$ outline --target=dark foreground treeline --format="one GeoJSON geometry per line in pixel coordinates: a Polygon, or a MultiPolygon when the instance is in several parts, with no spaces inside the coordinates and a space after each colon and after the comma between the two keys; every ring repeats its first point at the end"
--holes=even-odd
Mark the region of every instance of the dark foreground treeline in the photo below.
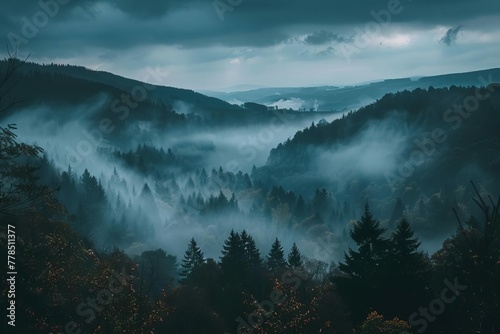
{"type": "MultiPolygon", "coordinates": [[[[341,333],[498,333],[500,328],[500,202],[478,192],[476,200],[484,215],[466,222],[459,221],[457,233],[445,242],[440,250],[430,257],[419,251],[419,242],[413,235],[410,222],[402,220],[394,231],[386,231],[372,215],[367,204],[364,214],[351,228],[350,236],[357,246],[349,250],[342,261],[327,268],[321,262],[303,258],[296,246],[286,255],[277,238],[266,257],[260,254],[252,237],[245,231],[232,232],[225,241],[220,259],[206,259],[194,239],[187,246],[185,257],[180,261],[160,249],[144,252],[136,258],[131,258],[118,249],[105,251],[95,249],[92,243],[73,232],[72,219],[55,199],[55,190],[36,184],[36,169],[30,161],[41,153],[38,147],[18,143],[12,128],[0,128],[0,212],[1,228],[0,249],[7,250],[7,225],[15,225],[16,243],[16,257],[15,320],[16,330],[23,333],[341,333]]],[[[330,244],[317,244],[317,253],[329,251],[330,244]]],[[[7,300],[8,285],[1,284],[2,300],[7,300]]],[[[0,279],[6,283],[5,268],[0,279]]]]}

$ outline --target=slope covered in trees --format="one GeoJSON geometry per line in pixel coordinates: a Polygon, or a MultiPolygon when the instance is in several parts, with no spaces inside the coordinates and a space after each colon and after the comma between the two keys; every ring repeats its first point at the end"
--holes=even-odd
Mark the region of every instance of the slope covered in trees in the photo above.
{"type": "Polygon", "coordinates": [[[254,183],[278,185],[302,193],[310,193],[319,188],[326,188],[331,200],[360,208],[367,199],[384,223],[392,225],[405,214],[416,222],[418,233],[448,233],[454,224],[454,217],[448,208],[456,206],[467,216],[472,212],[471,202],[464,195],[469,180],[474,180],[487,189],[496,189],[500,186],[498,153],[500,146],[498,131],[500,127],[500,85],[493,84],[484,88],[460,87],[419,89],[388,94],[376,102],[329,123],[313,124],[272,150],[266,164],[253,173],[254,183]]]}
{"type": "MultiPolygon", "coordinates": [[[[16,136],[16,125],[0,126],[0,247],[6,250],[15,229],[17,266],[16,303],[18,329],[22,332],[143,333],[364,333],[496,333],[499,327],[500,237],[500,201],[486,189],[498,189],[497,131],[499,104],[497,92],[482,101],[460,127],[446,131],[447,140],[437,145],[432,155],[393,189],[383,173],[375,154],[350,165],[343,155],[324,156],[339,151],[349,142],[382,140],[384,145],[399,144],[403,156],[411,150],[402,139],[412,140],[440,126],[439,108],[490,90],[453,87],[449,89],[407,92],[391,95],[334,123],[322,122],[300,132],[272,152],[267,166],[246,171],[209,166],[194,153],[162,141],[141,143],[131,148],[98,148],[93,159],[62,167],[54,162],[55,157],[36,145],[24,143],[16,136]],[[422,231],[431,234],[443,227],[457,231],[430,253],[423,246],[422,231]],[[327,164],[319,174],[312,161],[319,155],[327,164]],[[477,176],[479,185],[467,183],[467,175],[477,176]],[[468,160],[475,162],[471,173],[463,171],[468,160]],[[405,136],[400,138],[394,129],[405,131],[405,136]],[[472,154],[469,158],[455,153],[472,154]]],[[[356,158],[367,151],[354,149],[347,156],[356,158]]],[[[10,285],[2,285],[0,295],[7,296],[10,285]]],[[[0,279],[7,282],[5,270],[0,279]]]]}
{"type": "MultiPolygon", "coordinates": [[[[64,207],[49,193],[31,198],[29,208],[24,207],[14,212],[6,209],[25,202],[22,196],[0,204],[1,227],[3,235],[14,225],[17,237],[17,256],[21,273],[16,284],[17,327],[24,332],[81,332],[138,333],[150,332],[203,333],[269,333],[274,334],[297,333],[420,333],[426,330],[433,332],[480,332],[493,334],[500,324],[500,311],[498,307],[500,274],[500,197],[496,201],[477,192],[475,199],[483,215],[458,224],[457,233],[445,242],[442,248],[430,258],[419,250],[419,242],[407,220],[401,220],[394,231],[385,231],[366,205],[362,218],[351,227],[350,236],[356,245],[346,253],[344,261],[324,265],[301,255],[295,243],[290,250],[287,264],[284,250],[278,238],[273,242],[265,262],[256,246],[253,237],[244,230],[240,232],[231,231],[222,248],[220,259],[206,258],[194,239],[189,241],[181,267],[175,258],[161,249],[143,251],[139,256],[130,257],[118,249],[100,250],[73,231],[71,219],[64,207]]],[[[27,151],[19,156],[16,150],[2,149],[2,160],[24,166],[23,155],[37,159],[27,151]]],[[[80,180],[92,191],[99,191],[99,183],[85,173],[80,180]]],[[[31,178],[36,169],[11,175],[14,182],[31,178]]],[[[16,140],[2,141],[2,147],[16,147],[16,140]]],[[[7,248],[7,238],[1,237],[1,248],[7,248]]],[[[2,187],[0,195],[4,198],[8,191],[2,187]]],[[[19,194],[32,193],[27,188],[19,194]]],[[[2,295],[8,293],[4,285],[2,295]]]]}

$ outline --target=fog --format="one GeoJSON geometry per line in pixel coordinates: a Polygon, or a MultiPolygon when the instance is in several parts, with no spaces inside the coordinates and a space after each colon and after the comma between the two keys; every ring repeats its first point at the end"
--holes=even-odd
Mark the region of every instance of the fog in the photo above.
{"type": "Polygon", "coordinates": [[[322,147],[314,154],[317,158],[317,172],[321,175],[329,176],[339,181],[339,190],[344,191],[346,185],[342,183],[352,177],[377,178],[389,171],[394,171],[398,166],[400,157],[408,148],[409,139],[419,130],[408,128],[401,116],[396,115],[392,117],[382,120],[373,121],[367,124],[365,128],[356,135],[350,138],[349,142],[340,144],[335,144],[328,147],[322,147]]]}
{"type": "MultiPolygon", "coordinates": [[[[20,124],[17,133],[21,141],[39,145],[44,148],[48,163],[58,172],[49,172],[51,184],[62,184],[60,199],[71,214],[76,215],[77,224],[99,247],[108,248],[115,244],[131,255],[159,247],[181,259],[190,239],[194,237],[207,257],[219,258],[223,243],[232,229],[238,232],[245,230],[253,236],[264,257],[275,238],[279,238],[288,253],[294,241],[305,256],[327,262],[340,261],[347,246],[354,246],[348,234],[353,223],[361,217],[365,203],[369,203],[374,215],[391,234],[399,217],[405,216],[411,221],[424,250],[434,253],[457,226],[448,213],[454,204],[446,200],[455,189],[434,189],[435,193],[420,194],[419,184],[394,192],[386,178],[387,173],[397,173],[415,147],[415,140],[425,135],[425,125],[408,121],[409,114],[395,110],[380,118],[374,117],[339,141],[333,140],[327,144],[311,145],[291,155],[290,164],[308,164],[306,169],[288,166],[295,173],[275,175],[269,160],[271,151],[314,123],[319,128],[345,116],[340,113],[286,113],[270,111],[264,118],[253,117],[247,122],[206,122],[207,115],[185,103],[175,103],[176,111],[184,115],[186,120],[174,126],[165,126],[154,120],[130,118],[116,124],[116,130],[104,134],[99,129],[99,123],[109,107],[110,96],[99,94],[82,103],[70,107],[47,105],[20,109],[3,122],[20,124]],[[105,193],[105,203],[99,204],[100,210],[85,207],[88,198],[82,189],[81,178],[86,169],[105,193]],[[299,209],[298,196],[304,200],[305,208],[299,209]],[[71,183],[63,172],[71,174],[71,183]],[[447,221],[438,226],[435,221],[447,221]],[[324,188],[324,196],[317,192],[324,188]]],[[[427,167],[440,164],[439,155],[425,157],[425,167],[415,166],[415,173],[426,173],[427,167]]],[[[484,171],[471,167],[459,174],[468,178],[484,180],[484,171]]],[[[458,203],[466,207],[472,203],[458,203]]],[[[470,214],[464,210],[464,218],[470,214]]]]}
{"type": "MultiPolygon", "coordinates": [[[[265,164],[270,150],[282,142],[293,137],[296,132],[322,119],[330,121],[342,116],[338,114],[309,114],[303,117],[280,119],[274,118],[261,124],[221,126],[212,130],[205,127],[193,125],[188,128],[169,129],[159,133],[156,123],[144,121],[124,124],[121,131],[128,133],[127,140],[117,140],[114,134],[98,136],[93,132],[97,126],[95,120],[110,102],[109,96],[99,95],[84,104],[68,107],[43,106],[24,108],[4,120],[5,124],[12,123],[20,124],[17,133],[21,141],[42,146],[49,162],[57,171],[56,178],[51,180],[52,184],[62,184],[61,173],[71,168],[77,182],[85,170],[95,177],[106,193],[106,212],[101,216],[90,212],[95,226],[89,234],[98,247],[110,248],[109,235],[113,233],[113,226],[125,218],[129,235],[117,245],[130,254],[139,254],[143,251],[160,247],[180,259],[190,239],[195,237],[207,257],[219,258],[222,244],[232,229],[240,233],[244,229],[253,236],[264,257],[274,240],[278,236],[287,254],[294,241],[305,255],[329,262],[340,257],[340,253],[326,249],[339,247],[326,227],[321,231],[314,234],[306,234],[278,222],[274,222],[259,216],[248,215],[248,211],[255,198],[247,192],[234,193],[240,204],[241,213],[200,215],[204,207],[180,204],[181,197],[187,198],[191,193],[199,193],[205,200],[222,192],[229,201],[234,192],[222,182],[213,182],[207,186],[196,185],[196,189],[188,189],[187,183],[195,170],[171,169],[173,179],[156,175],[145,175],[115,157],[112,152],[134,150],[140,145],[146,144],[167,151],[170,147],[175,155],[199,169],[203,168],[208,172],[221,167],[227,173],[250,173],[253,166],[259,167],[265,164]],[[170,189],[172,180],[179,186],[178,191],[166,197],[159,194],[163,186],[170,189]],[[153,197],[149,197],[141,193],[145,183],[151,189],[153,197]],[[116,206],[117,198],[127,207],[126,212],[116,206]]],[[[78,214],[76,200],[64,198],[70,214],[78,214]]],[[[192,112],[188,105],[177,104],[178,112],[188,114],[192,112]]],[[[166,166],[156,165],[157,170],[162,170],[166,166]]]]}
{"type": "MultiPolygon", "coordinates": [[[[209,131],[201,129],[194,132],[196,133],[187,133],[183,131],[165,134],[159,134],[155,141],[162,142],[165,146],[177,148],[188,153],[190,149],[193,153],[199,151],[200,147],[208,146],[212,149],[203,151],[205,156],[207,169],[222,167],[228,169],[242,170],[244,172],[250,172],[253,165],[260,166],[264,165],[269,155],[269,151],[280,143],[288,139],[293,137],[296,132],[310,125],[313,120],[311,118],[305,119],[291,119],[286,122],[279,121],[266,123],[262,125],[245,125],[236,127],[217,129],[213,131],[209,131]]],[[[316,122],[321,119],[331,121],[340,117],[342,115],[336,114],[316,115],[316,122]]]]}

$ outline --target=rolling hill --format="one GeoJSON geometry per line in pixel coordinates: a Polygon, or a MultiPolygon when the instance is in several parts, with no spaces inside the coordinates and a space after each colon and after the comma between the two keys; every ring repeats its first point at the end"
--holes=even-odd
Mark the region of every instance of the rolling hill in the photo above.
{"type": "Polygon", "coordinates": [[[416,78],[389,79],[381,81],[351,86],[328,86],[285,88],[265,88],[227,93],[223,92],[204,92],[207,94],[228,101],[255,102],[267,105],[283,105],[288,102],[308,110],[312,108],[322,111],[348,111],[359,108],[375,101],[388,93],[419,88],[427,89],[431,86],[435,88],[448,87],[452,85],[459,86],[484,86],[488,80],[500,80],[500,68],[495,68],[464,73],[458,73],[416,78]]]}

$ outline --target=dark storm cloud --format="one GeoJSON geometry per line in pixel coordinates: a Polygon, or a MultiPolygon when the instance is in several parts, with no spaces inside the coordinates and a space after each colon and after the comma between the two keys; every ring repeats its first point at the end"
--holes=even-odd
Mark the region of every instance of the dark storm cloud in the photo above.
{"type": "MultiPolygon", "coordinates": [[[[390,0],[359,0],[355,2],[344,0],[239,0],[219,0],[219,3],[226,4],[230,10],[224,13],[226,17],[233,16],[240,18],[250,19],[256,24],[263,24],[267,26],[275,24],[281,25],[285,23],[361,23],[371,19],[370,10],[378,11],[386,9],[390,0]]],[[[17,0],[15,1],[2,1],[0,7],[4,16],[19,15],[27,15],[33,9],[39,8],[39,3],[50,3],[57,2],[66,8],[73,8],[78,7],[87,8],[99,3],[106,3],[118,9],[131,16],[146,20],[161,17],[180,8],[211,8],[211,15],[217,16],[214,9],[215,0],[148,0],[144,1],[128,0],[45,0],[38,1],[28,0],[17,0]]],[[[447,0],[421,0],[417,1],[399,0],[400,4],[405,8],[405,15],[395,21],[405,21],[440,22],[448,18],[452,20],[474,16],[489,14],[500,8],[497,0],[480,0],[472,2],[468,0],[459,0],[455,1],[447,0]]]]}
{"type": "Polygon", "coordinates": [[[170,10],[174,8],[179,5],[179,1],[165,0],[151,0],[147,1],[127,0],[118,0],[114,1],[109,1],[116,7],[126,13],[132,16],[143,18],[158,18],[163,16],[170,10]]]}
{"type": "Polygon", "coordinates": [[[464,26],[460,25],[449,29],[441,39],[442,40],[440,41],[449,46],[453,44],[456,40],[459,32],[463,27],[464,26]]]}
{"type": "Polygon", "coordinates": [[[305,40],[305,43],[312,45],[320,45],[334,42],[343,43],[349,42],[351,39],[347,37],[339,35],[339,34],[328,31],[323,30],[319,31],[318,31],[306,36],[305,40]]]}
{"type": "Polygon", "coordinates": [[[17,0],[15,1],[3,1],[0,6],[2,15],[9,16],[23,16],[28,14],[32,11],[40,7],[40,3],[52,6],[62,6],[68,8],[73,8],[82,6],[85,7],[91,4],[91,1],[66,1],[57,1],[54,3],[51,1],[41,0],[43,1],[23,0],[17,0]]]}
{"type": "MultiPolygon", "coordinates": [[[[237,1],[219,0],[226,5],[221,20],[211,0],[154,0],[144,1],[126,0],[78,1],[74,0],[59,6],[62,8],[30,43],[28,49],[35,49],[41,52],[71,52],[70,48],[77,46],[102,47],[122,50],[147,45],[174,45],[185,48],[191,48],[217,45],[262,47],[282,43],[295,36],[307,34],[306,43],[314,45],[343,40],[355,25],[363,28],[366,23],[375,19],[371,13],[380,13],[383,18],[389,6],[398,6],[402,12],[390,16],[390,22],[418,26],[452,25],[458,21],[465,21],[500,12],[500,2],[496,0],[481,0],[473,2],[469,0],[442,0],[438,1],[424,0],[415,1],[403,0],[360,0],[354,4],[346,0],[245,0],[237,1]],[[340,34],[333,33],[338,26],[349,30],[347,34],[337,30],[340,34]]],[[[39,2],[19,0],[0,4],[0,35],[6,39],[9,31],[20,35],[23,23],[21,17],[32,21],[33,14],[40,10],[39,2]]],[[[41,3],[55,3],[57,0],[42,0],[41,3]]]]}

